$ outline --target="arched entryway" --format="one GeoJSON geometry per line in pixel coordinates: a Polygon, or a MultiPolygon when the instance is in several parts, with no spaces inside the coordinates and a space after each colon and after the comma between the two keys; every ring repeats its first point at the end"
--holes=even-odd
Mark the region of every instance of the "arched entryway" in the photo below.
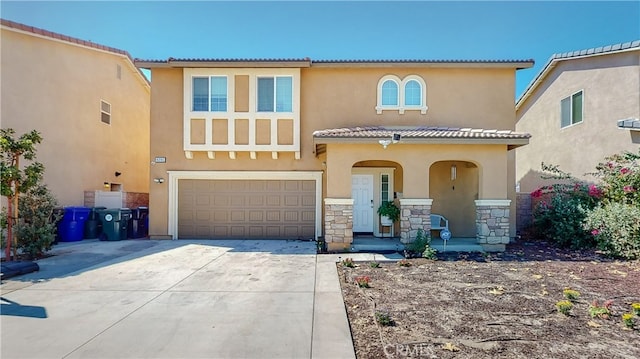
{"type": "Polygon", "coordinates": [[[352,198],[354,202],[353,207],[353,232],[355,236],[360,235],[382,237],[396,237],[399,233],[399,222],[391,226],[383,226],[377,213],[378,207],[385,201],[395,201],[402,194],[403,186],[403,171],[401,165],[393,161],[373,160],[356,162],[352,167],[352,198]]]}
{"type": "Polygon", "coordinates": [[[479,187],[479,169],[476,164],[466,161],[438,161],[431,165],[429,171],[429,193],[433,201],[430,213],[444,215],[449,221],[449,228],[453,237],[466,238],[476,237],[476,209],[474,201],[478,199],[479,187]]]}

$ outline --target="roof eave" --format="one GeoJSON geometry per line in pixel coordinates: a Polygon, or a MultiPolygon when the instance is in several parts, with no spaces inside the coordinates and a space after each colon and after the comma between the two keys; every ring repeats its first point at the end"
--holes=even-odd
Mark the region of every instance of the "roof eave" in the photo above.
{"type": "MultiPolygon", "coordinates": [[[[396,144],[427,144],[431,145],[436,144],[459,145],[479,144],[496,145],[505,145],[518,147],[529,144],[529,138],[408,138],[404,137],[396,144]]],[[[384,137],[369,137],[365,138],[355,137],[314,137],[314,144],[330,144],[334,143],[349,144],[379,144],[379,141],[390,137],[386,136],[384,137]]]]}
{"type": "Polygon", "coordinates": [[[531,68],[534,64],[534,60],[527,60],[523,61],[510,62],[472,61],[334,61],[311,62],[311,67],[328,68],[413,68],[417,67],[426,68],[514,68],[517,70],[531,68]]]}
{"type": "Polygon", "coordinates": [[[235,61],[185,60],[172,60],[170,59],[166,61],[156,61],[136,60],[135,62],[138,67],[145,68],[303,68],[310,67],[310,61],[305,60],[301,61],[235,61]]]}

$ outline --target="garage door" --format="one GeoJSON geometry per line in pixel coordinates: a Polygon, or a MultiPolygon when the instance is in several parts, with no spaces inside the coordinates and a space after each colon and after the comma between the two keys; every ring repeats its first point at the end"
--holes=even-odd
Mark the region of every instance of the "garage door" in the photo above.
{"type": "Polygon", "coordinates": [[[190,180],[178,180],[178,238],[242,239],[313,239],[315,234],[315,181],[303,180],[190,180]]]}

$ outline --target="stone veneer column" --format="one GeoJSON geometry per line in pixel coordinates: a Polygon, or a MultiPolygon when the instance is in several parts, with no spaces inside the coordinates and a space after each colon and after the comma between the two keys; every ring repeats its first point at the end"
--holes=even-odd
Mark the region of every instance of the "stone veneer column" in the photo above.
{"type": "Polygon", "coordinates": [[[353,240],[353,199],[331,198],[325,198],[324,203],[325,215],[324,222],[325,231],[324,236],[325,242],[327,246],[327,250],[345,250],[349,249],[353,240]]]}
{"type": "Polygon", "coordinates": [[[409,243],[415,239],[419,229],[421,229],[427,233],[430,233],[431,226],[430,217],[433,199],[408,199],[400,199],[400,234],[402,243],[409,243]]]}
{"type": "Polygon", "coordinates": [[[487,251],[504,251],[510,240],[510,206],[511,200],[476,200],[476,217],[477,239],[478,243],[487,251]]]}

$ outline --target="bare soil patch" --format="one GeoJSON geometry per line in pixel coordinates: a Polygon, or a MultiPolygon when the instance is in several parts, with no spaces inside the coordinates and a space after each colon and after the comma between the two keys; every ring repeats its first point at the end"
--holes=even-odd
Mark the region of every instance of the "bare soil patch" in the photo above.
{"type": "Polygon", "coordinates": [[[538,240],[509,245],[504,253],[485,254],[455,253],[438,253],[438,260],[409,259],[410,266],[404,268],[396,263],[381,263],[379,268],[372,268],[368,262],[356,263],[355,269],[338,264],[338,271],[357,358],[401,358],[408,357],[443,358],[640,358],[640,317],[635,317],[636,329],[629,329],[623,324],[622,314],[632,312],[631,303],[640,302],[640,261],[624,261],[610,260],[592,251],[560,250],[538,240]],[[556,303],[565,299],[563,291],[567,287],[581,293],[568,316],[557,312],[556,303]],[[591,317],[589,307],[596,299],[601,307],[605,301],[612,300],[609,318],[591,317]],[[386,313],[394,323],[393,327],[380,325],[376,319],[376,313],[386,313]],[[369,277],[370,288],[361,288],[356,281],[356,277],[369,277]]]}

